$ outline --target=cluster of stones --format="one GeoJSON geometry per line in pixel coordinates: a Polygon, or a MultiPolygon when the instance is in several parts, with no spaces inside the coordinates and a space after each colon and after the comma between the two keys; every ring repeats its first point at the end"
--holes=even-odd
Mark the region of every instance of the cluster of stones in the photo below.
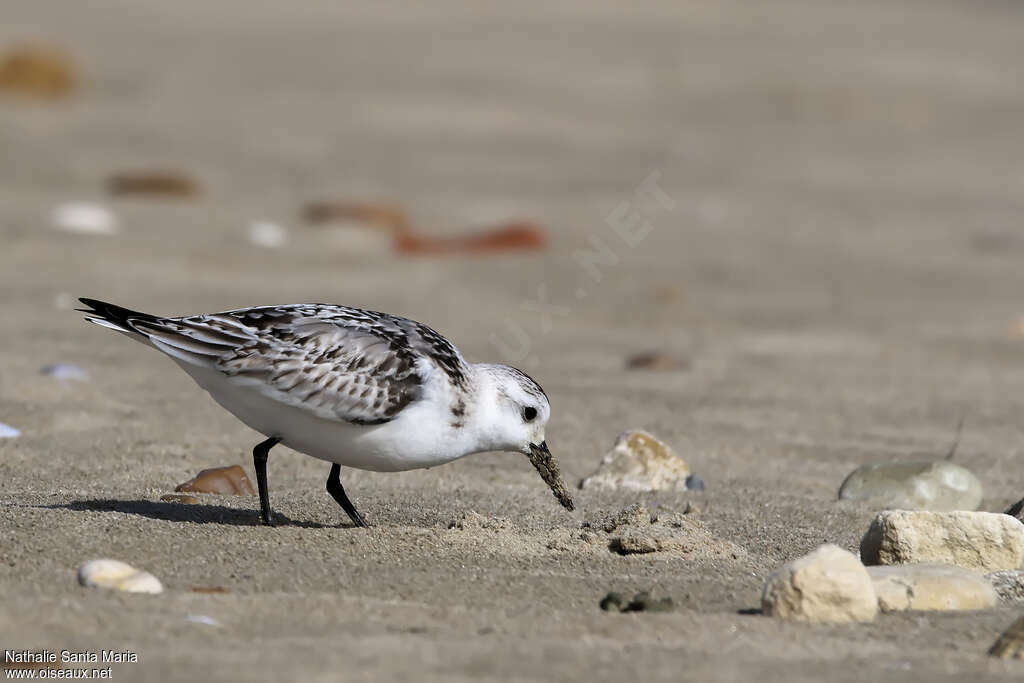
{"type": "Polygon", "coordinates": [[[835,545],[824,545],[809,554],[781,567],[768,578],[762,596],[762,611],[769,616],[809,622],[862,622],[874,620],[879,613],[906,610],[979,610],[995,606],[1002,595],[1009,599],[1021,592],[1020,571],[1024,565],[1024,523],[1008,514],[968,511],[945,512],[890,510],[878,513],[860,543],[860,557],[835,545]]]}

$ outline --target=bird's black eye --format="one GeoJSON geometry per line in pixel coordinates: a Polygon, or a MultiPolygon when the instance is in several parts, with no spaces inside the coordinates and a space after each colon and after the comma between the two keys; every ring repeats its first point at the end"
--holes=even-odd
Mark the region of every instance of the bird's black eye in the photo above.
{"type": "Polygon", "coordinates": [[[523,418],[525,422],[530,422],[536,418],[537,414],[537,409],[533,407],[525,407],[523,410],[523,418]]]}

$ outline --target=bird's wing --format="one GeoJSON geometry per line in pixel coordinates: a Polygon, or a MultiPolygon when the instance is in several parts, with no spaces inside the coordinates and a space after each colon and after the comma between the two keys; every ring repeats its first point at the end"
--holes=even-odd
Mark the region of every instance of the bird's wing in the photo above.
{"type": "Polygon", "coordinates": [[[147,336],[150,342],[179,361],[217,370],[238,384],[248,386],[279,402],[307,410],[321,418],[360,424],[378,424],[392,420],[402,409],[422,395],[423,363],[432,363],[456,384],[465,384],[466,365],[459,352],[442,336],[420,323],[385,314],[346,307],[312,304],[253,308],[208,315],[152,320],[132,320],[133,327],[147,336]]]}

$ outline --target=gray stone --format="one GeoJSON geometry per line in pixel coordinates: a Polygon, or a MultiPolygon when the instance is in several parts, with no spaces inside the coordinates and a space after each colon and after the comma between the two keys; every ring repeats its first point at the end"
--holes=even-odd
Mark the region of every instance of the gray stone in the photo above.
{"type": "Polygon", "coordinates": [[[983,496],[982,484],[974,474],[962,467],[945,460],[919,462],[896,462],[864,465],[853,471],[843,482],[839,491],[839,499],[873,502],[884,508],[895,509],[944,511],[963,510],[976,510],[980,504],[983,496]]]}
{"type": "Polygon", "coordinates": [[[948,565],[936,564],[914,564],[891,566],[873,566],[868,568],[878,599],[879,608],[884,612],[909,610],[926,611],[979,610],[994,607],[998,599],[996,592],[987,578],[970,570],[948,565]]]}
{"type": "Polygon", "coordinates": [[[987,574],[986,578],[990,583],[1003,604],[1024,604],[1024,571],[1018,570],[1003,570],[987,574]]]}

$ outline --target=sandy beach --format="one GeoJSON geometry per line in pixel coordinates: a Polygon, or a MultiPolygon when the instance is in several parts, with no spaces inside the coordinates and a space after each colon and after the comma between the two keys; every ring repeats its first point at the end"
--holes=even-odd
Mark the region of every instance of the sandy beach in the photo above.
{"type": "Polygon", "coordinates": [[[845,475],[864,463],[942,457],[965,419],[955,460],[984,483],[982,510],[1001,511],[1024,495],[1024,301],[1024,166],[1019,55],[1024,8],[1011,2],[647,2],[631,7],[583,2],[508,4],[493,8],[457,1],[413,7],[360,3],[125,2],[78,3],[8,0],[0,24],[0,49],[28,41],[60,47],[79,68],[77,89],[63,100],[38,102],[0,93],[0,420],[22,432],[0,442],[0,643],[14,650],[132,651],[138,662],[111,664],[114,681],[511,680],[1010,681],[1024,675],[1024,664],[990,659],[985,651],[1022,609],[1002,606],[980,612],[885,614],[869,625],[806,625],[758,615],[764,580],[775,568],[829,541],[854,552],[877,509],[835,498],[845,475]],[[166,357],[83,321],[71,304],[84,295],[159,314],[181,315],[263,304],[325,301],[396,313],[427,323],[450,338],[470,360],[517,364],[544,386],[553,407],[546,438],[576,496],[576,512],[562,510],[523,455],[489,452],[429,470],[390,474],[345,470],[344,486],[373,526],[356,530],[323,489],[329,465],[280,447],[269,456],[270,498],[284,525],[260,527],[257,498],[204,495],[194,506],[159,500],[205,467],[240,464],[253,480],[251,449],[262,438],[221,409],[166,357]],[[547,235],[543,250],[418,256],[397,254],[379,228],[307,225],[301,207],[327,198],[400,206],[422,234],[449,236],[513,220],[532,221],[547,235]],[[575,490],[625,429],[646,429],[671,445],[707,485],[704,491],[647,494],[575,490]],[[625,556],[571,539],[582,523],[638,502],[663,512],[691,509],[702,540],[684,551],[625,556]],[[79,563],[113,557],[155,574],[166,592],[150,596],[82,588],[74,578],[79,563]],[[192,197],[111,196],[104,184],[113,173],[152,168],[180,170],[201,188],[192,197]],[[71,200],[101,205],[117,216],[117,235],[80,234],[54,228],[53,209],[71,200]],[[643,591],[674,599],[672,612],[617,614],[597,607],[605,593],[643,591]],[[627,358],[651,350],[680,358],[676,371],[629,371],[627,358]],[[284,228],[282,245],[252,244],[249,228],[257,220],[284,228]],[[78,365],[88,380],[58,380],[39,371],[54,362],[78,365]]]}

